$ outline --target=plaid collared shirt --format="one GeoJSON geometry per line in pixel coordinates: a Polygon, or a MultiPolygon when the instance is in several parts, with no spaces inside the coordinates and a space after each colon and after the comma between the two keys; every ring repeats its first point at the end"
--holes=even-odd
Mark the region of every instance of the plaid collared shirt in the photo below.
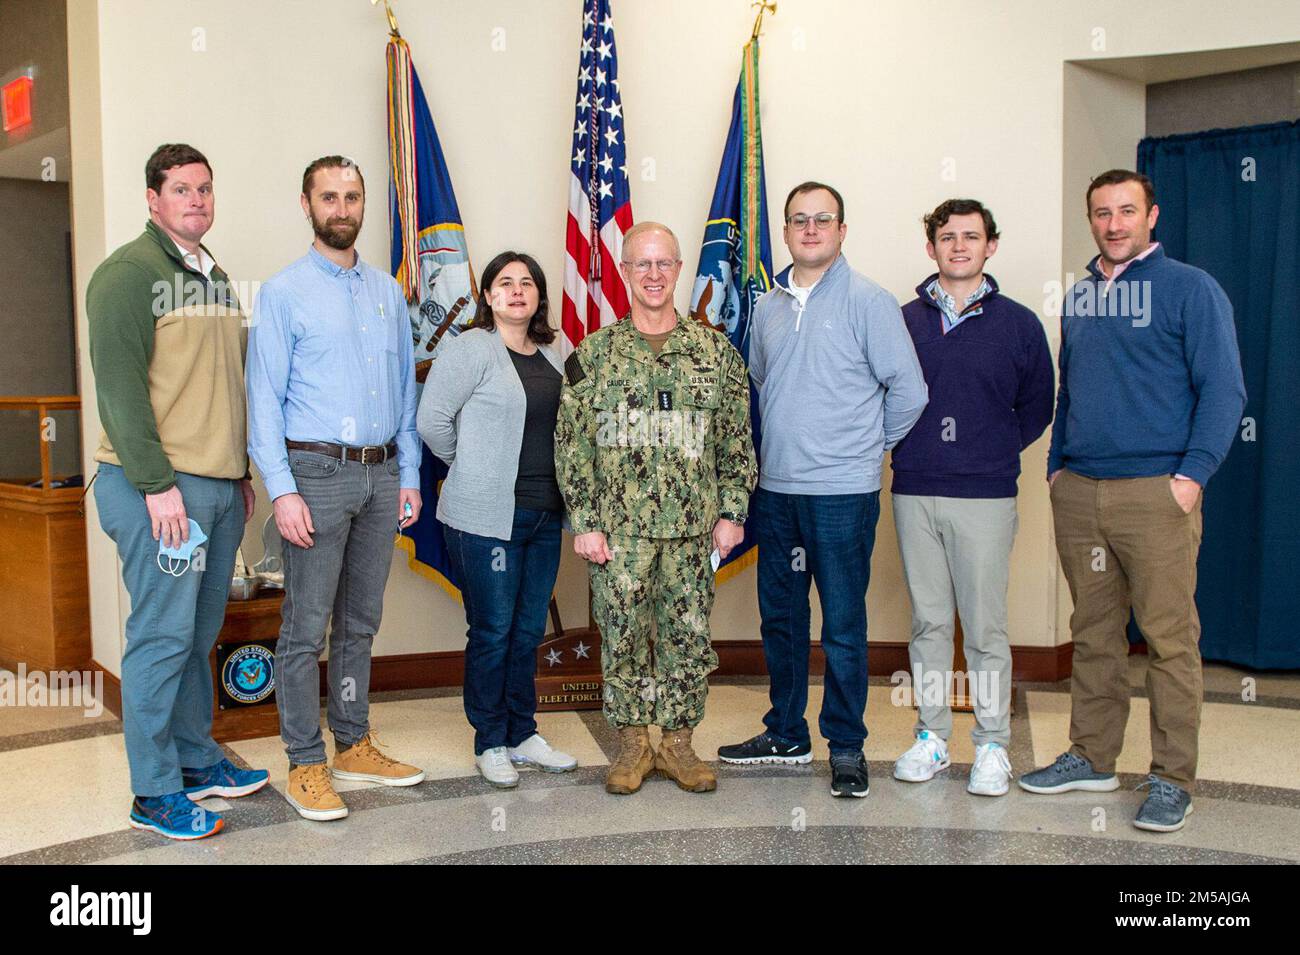
{"type": "Polygon", "coordinates": [[[944,326],[942,331],[946,334],[967,318],[980,314],[983,308],[970,308],[976,303],[992,291],[987,278],[982,279],[981,285],[966,299],[961,310],[957,308],[955,298],[945,291],[936,277],[927,287],[927,294],[939,307],[943,315],[944,326]]]}

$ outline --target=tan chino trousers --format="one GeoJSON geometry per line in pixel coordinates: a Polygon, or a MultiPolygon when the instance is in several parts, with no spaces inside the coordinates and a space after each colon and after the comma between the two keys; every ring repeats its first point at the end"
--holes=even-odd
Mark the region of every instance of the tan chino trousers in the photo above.
{"type": "Polygon", "coordinates": [[[1190,513],[1184,513],[1172,494],[1169,476],[1126,479],[1091,479],[1063,469],[1051,488],[1056,544],[1074,603],[1071,625],[1073,643],[1071,751],[1089,760],[1097,772],[1112,773],[1122,746],[1129,713],[1128,644],[1125,631],[1131,608],[1148,645],[1150,659],[1145,684],[1150,707],[1151,773],[1191,791],[1195,782],[1203,685],[1199,647],[1200,623],[1194,600],[1197,556],[1202,535],[1201,494],[1190,513]]]}

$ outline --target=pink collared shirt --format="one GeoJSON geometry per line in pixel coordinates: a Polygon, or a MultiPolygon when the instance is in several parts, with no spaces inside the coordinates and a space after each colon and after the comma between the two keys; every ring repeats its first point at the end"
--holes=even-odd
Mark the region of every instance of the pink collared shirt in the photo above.
{"type": "Polygon", "coordinates": [[[1106,286],[1107,292],[1110,287],[1131,264],[1144,259],[1153,253],[1159,246],[1159,242],[1153,242],[1144,251],[1124,262],[1114,265],[1112,273],[1107,277],[1104,268],[1105,259],[1103,257],[1098,263],[1103,275],[1107,278],[1106,286]]]}

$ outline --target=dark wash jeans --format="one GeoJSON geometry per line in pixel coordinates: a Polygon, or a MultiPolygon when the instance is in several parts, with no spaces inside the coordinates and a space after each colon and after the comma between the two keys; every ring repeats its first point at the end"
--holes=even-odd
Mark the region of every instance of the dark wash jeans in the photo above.
{"type": "Polygon", "coordinates": [[[451,563],[460,579],[468,626],[463,698],[467,718],[475,730],[475,755],[500,746],[516,747],[536,732],[536,652],[544,636],[549,602],[557,576],[561,542],[561,513],[516,507],[510,542],[473,534],[444,525],[444,533],[451,563]]]}
{"type": "Polygon", "coordinates": [[[867,734],[864,718],[868,687],[866,594],[879,509],[879,492],[844,495],[792,495],[758,489],[754,496],[754,516],[758,549],[758,594],[764,650],[770,681],[771,708],[763,719],[771,736],[793,745],[811,742],[804,714],[807,706],[810,641],[810,583],[816,581],[823,618],[821,641],[827,664],[819,728],[832,753],[860,753],[867,734]]]}

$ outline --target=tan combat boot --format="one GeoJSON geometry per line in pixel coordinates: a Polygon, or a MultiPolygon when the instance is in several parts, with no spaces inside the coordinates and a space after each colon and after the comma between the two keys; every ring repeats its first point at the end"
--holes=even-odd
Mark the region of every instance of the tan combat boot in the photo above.
{"type": "Polygon", "coordinates": [[[348,808],[333,788],[328,769],[324,763],[291,766],[285,791],[286,800],[305,818],[314,821],[326,821],[344,818],[348,815],[348,808]]]}
{"type": "Polygon", "coordinates": [[[605,787],[607,792],[613,794],[630,794],[638,791],[644,780],[651,772],[655,762],[655,753],[651,746],[647,726],[626,726],[618,728],[620,752],[608,769],[605,787]]]}
{"type": "Polygon", "coordinates": [[[655,757],[654,768],[662,776],[674,780],[681,789],[691,792],[709,792],[716,789],[717,781],[714,771],[697,757],[691,745],[692,727],[683,727],[676,729],[663,729],[660,747],[655,757]]]}

